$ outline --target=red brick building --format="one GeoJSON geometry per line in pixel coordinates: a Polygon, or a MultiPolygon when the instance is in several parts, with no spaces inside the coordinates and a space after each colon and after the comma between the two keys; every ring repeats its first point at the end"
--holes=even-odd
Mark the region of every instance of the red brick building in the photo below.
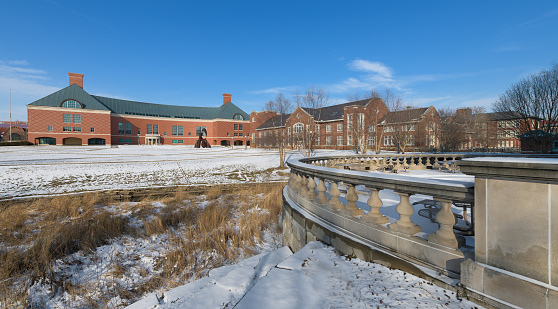
{"type": "Polygon", "coordinates": [[[194,145],[204,127],[207,131],[207,140],[212,145],[243,145],[250,142],[250,126],[249,115],[231,102],[231,94],[223,94],[223,104],[218,107],[200,107],[168,105],[138,102],[91,95],[83,89],[83,74],[69,73],[69,86],[28,105],[28,140],[36,144],[67,145],[122,145],[126,144],[137,145],[153,144],[194,145]]]}
{"type": "Polygon", "coordinates": [[[312,149],[322,148],[331,149],[375,149],[407,151],[439,147],[440,133],[440,117],[434,107],[413,109],[409,108],[401,111],[390,112],[382,100],[378,98],[374,98],[341,104],[315,109],[297,107],[292,114],[282,115],[270,111],[256,112],[251,112],[252,145],[256,147],[276,147],[281,140],[286,146],[296,148],[310,144],[312,149]]]}
{"type": "Polygon", "coordinates": [[[0,121],[0,142],[17,141],[27,141],[27,122],[19,121],[15,121],[11,122],[7,121],[0,121]],[[11,133],[11,138],[9,137],[11,133]]]}

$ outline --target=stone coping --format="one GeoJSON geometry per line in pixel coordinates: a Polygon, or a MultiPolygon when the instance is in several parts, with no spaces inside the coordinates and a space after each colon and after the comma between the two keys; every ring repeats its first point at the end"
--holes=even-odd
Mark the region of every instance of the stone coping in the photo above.
{"type": "Polygon", "coordinates": [[[489,158],[473,158],[461,160],[457,164],[463,173],[477,177],[486,178],[499,178],[515,180],[520,180],[539,181],[553,183],[558,183],[558,159],[550,158],[536,158],[530,157],[526,158],[494,157],[489,158]]]}

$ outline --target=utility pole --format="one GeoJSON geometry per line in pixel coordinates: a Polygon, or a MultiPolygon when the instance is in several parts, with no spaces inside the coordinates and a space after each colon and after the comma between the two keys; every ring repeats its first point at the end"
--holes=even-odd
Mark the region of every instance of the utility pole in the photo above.
{"type": "Polygon", "coordinates": [[[12,142],[12,125],[11,110],[11,88],[10,91],[10,125],[9,130],[10,132],[9,141],[12,142]]]}

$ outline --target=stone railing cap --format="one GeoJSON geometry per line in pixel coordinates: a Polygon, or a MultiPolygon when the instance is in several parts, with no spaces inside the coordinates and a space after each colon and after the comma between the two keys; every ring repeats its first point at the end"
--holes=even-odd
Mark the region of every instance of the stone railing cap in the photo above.
{"type": "Polygon", "coordinates": [[[558,183],[558,159],[554,158],[541,158],[529,157],[525,158],[515,157],[480,157],[476,158],[470,158],[462,160],[457,163],[463,173],[477,177],[490,178],[499,178],[540,181],[558,183]]]}

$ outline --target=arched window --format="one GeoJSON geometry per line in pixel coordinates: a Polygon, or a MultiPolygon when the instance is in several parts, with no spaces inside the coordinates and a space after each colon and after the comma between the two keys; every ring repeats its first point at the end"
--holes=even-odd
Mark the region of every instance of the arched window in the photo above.
{"type": "Polygon", "coordinates": [[[298,123],[293,126],[294,133],[302,133],[304,128],[304,125],[302,123],[298,123]]]}
{"type": "Polygon", "coordinates": [[[243,115],[237,113],[237,115],[236,113],[233,117],[234,120],[244,120],[244,119],[243,115]]]}
{"type": "Polygon", "coordinates": [[[61,107],[72,108],[80,108],[81,110],[82,106],[81,103],[78,102],[78,101],[70,99],[65,101],[61,104],[61,107]]]}

